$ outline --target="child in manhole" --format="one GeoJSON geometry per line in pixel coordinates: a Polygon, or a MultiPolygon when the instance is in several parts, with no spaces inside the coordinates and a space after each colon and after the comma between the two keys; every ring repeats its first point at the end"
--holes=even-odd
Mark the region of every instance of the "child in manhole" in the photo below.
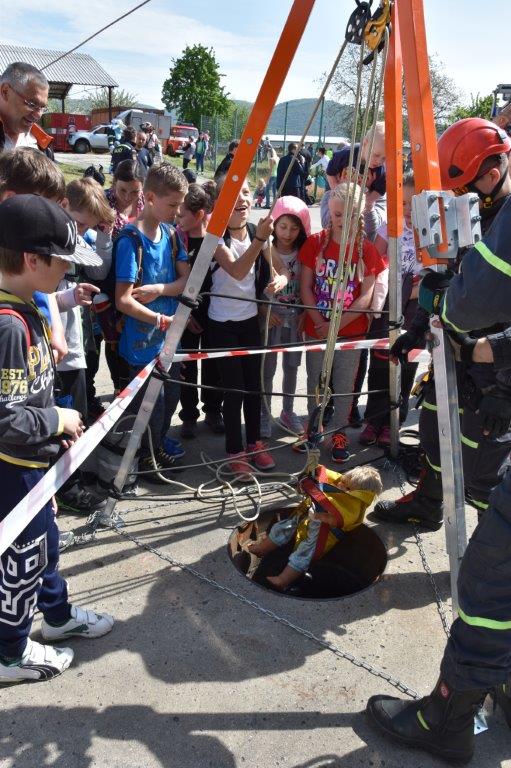
{"type": "Polygon", "coordinates": [[[304,498],[290,516],[274,524],[267,537],[248,545],[248,551],[261,558],[278,548],[284,546],[294,539],[294,546],[287,565],[278,576],[267,576],[267,581],[277,590],[284,591],[306,571],[314,560],[318,560],[334,547],[344,534],[362,524],[367,509],[382,491],[381,477],[375,468],[368,466],[356,467],[343,474],[329,470],[320,464],[316,469],[314,478],[308,476],[300,483],[304,498]]]}

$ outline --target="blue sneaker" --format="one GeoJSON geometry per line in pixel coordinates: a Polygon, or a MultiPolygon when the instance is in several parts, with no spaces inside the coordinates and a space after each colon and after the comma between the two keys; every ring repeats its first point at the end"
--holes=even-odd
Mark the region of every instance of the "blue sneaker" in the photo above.
{"type": "Polygon", "coordinates": [[[185,451],[181,443],[177,440],[172,438],[167,437],[163,439],[163,444],[160,448],[158,452],[158,458],[161,458],[162,455],[171,460],[172,462],[183,457],[185,455],[185,451]]]}

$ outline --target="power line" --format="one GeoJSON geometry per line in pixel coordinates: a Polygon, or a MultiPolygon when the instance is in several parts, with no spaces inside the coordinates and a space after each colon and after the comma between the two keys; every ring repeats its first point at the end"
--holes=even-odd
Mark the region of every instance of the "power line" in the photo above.
{"type": "Polygon", "coordinates": [[[93,39],[106,30],[113,26],[120,21],[127,17],[140,8],[152,1],[150,0],[144,0],[144,1],[111,22],[72,48],[41,68],[43,70],[55,64],[81,47],[93,39]]]}

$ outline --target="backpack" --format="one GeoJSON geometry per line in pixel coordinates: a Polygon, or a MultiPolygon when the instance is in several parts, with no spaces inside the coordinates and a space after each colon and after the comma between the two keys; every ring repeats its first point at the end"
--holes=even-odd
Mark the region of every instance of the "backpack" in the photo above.
{"type": "Polygon", "coordinates": [[[97,170],[93,163],[91,166],[87,167],[83,173],[83,178],[92,177],[96,181],[103,187],[105,183],[105,176],[103,172],[103,167],[101,164],[97,170]]]}
{"type": "Polygon", "coordinates": [[[31,336],[30,329],[26,320],[22,314],[11,308],[1,307],[0,310],[0,315],[10,315],[15,317],[20,320],[24,327],[26,343],[27,343],[27,349],[29,349],[32,344],[31,340],[31,336]]]}
{"type": "MultiPolygon", "coordinates": [[[[255,264],[255,282],[256,298],[261,298],[270,280],[270,265],[264,256],[261,251],[257,257],[255,264]]],[[[249,222],[246,225],[249,238],[252,243],[256,233],[256,226],[249,222]]],[[[223,238],[226,248],[230,248],[231,237],[228,229],[223,238]]],[[[213,262],[210,271],[211,276],[221,266],[217,263],[213,262]]]]}
{"type": "MultiPolygon", "coordinates": [[[[143,274],[143,263],[144,247],[140,231],[133,224],[127,224],[120,232],[113,244],[112,253],[112,260],[109,271],[105,279],[97,282],[102,292],[110,297],[110,307],[103,312],[97,315],[98,322],[107,324],[109,328],[117,325],[118,329],[117,342],[122,329],[122,314],[118,312],[115,306],[116,264],[116,253],[120,239],[127,237],[135,244],[137,263],[137,274],[134,287],[141,285],[143,274]]],[[[175,261],[178,249],[178,238],[174,227],[165,223],[161,223],[161,227],[169,236],[172,245],[171,258],[175,269],[175,261]]]]}
{"type": "MultiPolygon", "coordinates": [[[[85,461],[82,466],[83,471],[93,474],[96,479],[96,493],[101,498],[106,498],[119,469],[127,446],[131,436],[136,415],[127,413],[122,416],[85,461]]],[[[123,489],[123,497],[136,495],[137,479],[138,481],[139,450],[137,450],[129,469],[123,489]]]]}
{"type": "MultiPolygon", "coordinates": [[[[139,229],[131,224],[127,224],[119,233],[113,244],[112,251],[112,260],[108,274],[103,280],[97,281],[101,290],[111,298],[115,298],[116,272],[116,254],[119,242],[123,238],[127,237],[132,241],[135,246],[137,257],[137,277],[135,283],[135,287],[140,286],[143,274],[143,256],[144,250],[142,238],[139,229]]],[[[178,248],[178,241],[175,227],[165,223],[161,223],[162,229],[167,233],[172,244],[172,250],[171,257],[174,267],[178,248]]]]}

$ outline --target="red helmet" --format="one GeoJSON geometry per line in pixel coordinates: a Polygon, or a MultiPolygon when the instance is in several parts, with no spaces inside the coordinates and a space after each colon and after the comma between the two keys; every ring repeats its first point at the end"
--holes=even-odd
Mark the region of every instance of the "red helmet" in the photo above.
{"type": "Polygon", "coordinates": [[[490,121],[480,118],[467,118],[456,122],[447,129],[441,136],[438,142],[439,163],[442,183],[442,188],[447,190],[465,187],[476,179],[480,167],[483,161],[490,156],[511,152],[511,139],[503,129],[490,121]]]}

